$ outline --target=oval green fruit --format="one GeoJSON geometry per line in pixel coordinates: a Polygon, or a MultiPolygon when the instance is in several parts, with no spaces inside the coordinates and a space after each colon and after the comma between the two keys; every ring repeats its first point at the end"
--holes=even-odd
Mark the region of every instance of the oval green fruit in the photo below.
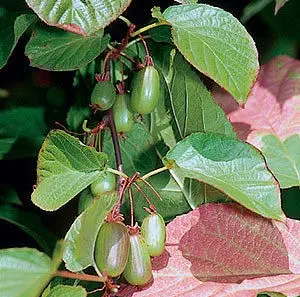
{"type": "Polygon", "coordinates": [[[157,105],[160,93],[160,79],[158,71],[152,66],[147,66],[139,71],[133,78],[131,86],[131,105],[134,111],[140,114],[148,114],[152,112],[157,105]]]}
{"type": "Polygon", "coordinates": [[[123,132],[124,133],[131,131],[133,127],[134,121],[134,115],[132,111],[130,109],[130,105],[129,100],[130,102],[130,96],[127,94],[118,94],[115,103],[112,110],[113,110],[114,120],[116,128],[116,131],[119,133],[123,132]]]}
{"type": "Polygon", "coordinates": [[[94,198],[92,194],[91,193],[90,188],[86,187],[80,194],[78,200],[78,214],[80,214],[87,209],[93,200],[94,198]]]}
{"type": "Polygon", "coordinates": [[[96,197],[104,193],[109,192],[115,190],[116,184],[116,182],[115,175],[109,172],[103,172],[97,179],[97,180],[93,182],[90,186],[90,189],[93,196],[96,197]]]}
{"type": "Polygon", "coordinates": [[[103,82],[98,82],[95,86],[93,91],[91,95],[91,103],[97,106],[98,108],[99,109],[104,111],[107,110],[112,107],[116,99],[116,95],[115,88],[111,81],[101,81],[103,82]]]}
{"type": "Polygon", "coordinates": [[[157,213],[153,213],[153,214],[148,215],[143,221],[141,228],[141,233],[147,245],[150,256],[158,256],[162,254],[164,250],[165,246],[166,238],[166,229],[164,220],[161,215],[157,213]]]}
{"type": "Polygon", "coordinates": [[[150,281],[152,274],[151,259],[148,251],[147,246],[140,234],[131,234],[130,237],[130,249],[128,259],[123,275],[125,279],[129,284],[134,285],[143,285],[150,281]]]}
{"type": "Polygon", "coordinates": [[[128,259],[130,243],[129,240],[129,235],[126,227],[123,223],[119,222],[105,222],[100,229],[96,240],[95,249],[95,262],[97,266],[101,273],[106,272],[108,276],[115,277],[120,275],[124,270],[128,259]]]}

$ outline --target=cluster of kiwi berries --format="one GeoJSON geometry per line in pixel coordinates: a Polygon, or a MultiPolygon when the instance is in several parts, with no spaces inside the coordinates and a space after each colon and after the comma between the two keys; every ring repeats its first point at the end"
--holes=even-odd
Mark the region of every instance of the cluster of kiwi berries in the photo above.
{"type": "MultiPolygon", "coordinates": [[[[146,284],[151,280],[152,276],[151,257],[158,256],[162,254],[165,248],[166,234],[165,222],[161,215],[157,213],[155,209],[147,209],[149,215],[144,219],[140,228],[137,226],[126,226],[122,221],[122,217],[108,217],[100,229],[97,238],[95,246],[95,252],[94,256],[97,267],[102,274],[111,277],[117,277],[122,274],[124,279],[130,284],[139,286],[146,284]]],[[[98,197],[105,192],[114,191],[116,184],[114,174],[105,171],[98,180],[91,184],[91,191],[94,197],[98,197]]]]}
{"type": "Polygon", "coordinates": [[[115,88],[112,82],[109,78],[109,76],[99,81],[95,86],[91,96],[91,104],[97,109],[103,111],[112,108],[116,130],[119,133],[125,133],[132,130],[134,122],[134,111],[142,115],[151,113],[158,103],[160,87],[160,80],[158,72],[155,68],[151,59],[148,58],[148,63],[134,75],[131,84],[131,92],[129,96],[125,88],[118,88],[118,94],[116,93],[115,88]]]}

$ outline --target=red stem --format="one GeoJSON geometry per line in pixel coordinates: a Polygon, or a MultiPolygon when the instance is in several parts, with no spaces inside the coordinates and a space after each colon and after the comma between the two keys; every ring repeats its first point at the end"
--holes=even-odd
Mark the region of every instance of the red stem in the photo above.
{"type": "Polygon", "coordinates": [[[93,275],[76,273],[71,272],[67,271],[56,271],[54,275],[54,276],[58,276],[66,278],[77,279],[85,281],[100,282],[105,282],[106,280],[106,278],[93,275]]]}

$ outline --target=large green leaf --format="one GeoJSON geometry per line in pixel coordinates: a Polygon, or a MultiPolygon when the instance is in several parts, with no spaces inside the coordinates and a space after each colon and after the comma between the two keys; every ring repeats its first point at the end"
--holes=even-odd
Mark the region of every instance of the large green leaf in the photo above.
{"type": "Polygon", "coordinates": [[[37,186],[32,195],[32,200],[36,205],[45,210],[52,211],[57,209],[66,203],[94,181],[96,180],[100,172],[107,163],[107,155],[104,153],[99,153],[93,148],[86,146],[76,138],[60,130],[53,130],[48,135],[43,144],[39,154],[37,176],[38,174],[37,186]]]}
{"type": "Polygon", "coordinates": [[[264,160],[261,154],[250,145],[235,139],[229,138],[228,136],[211,133],[195,133],[182,140],[171,150],[166,155],[165,162],[171,164],[174,162],[173,167],[177,170],[181,171],[186,177],[193,178],[214,186],[222,191],[231,198],[253,211],[265,217],[280,220],[284,220],[284,215],[282,211],[281,206],[279,186],[267,168],[264,160]]]}
{"type": "Polygon", "coordinates": [[[230,13],[226,12],[221,9],[202,4],[193,4],[189,5],[181,5],[168,7],[163,14],[167,21],[171,24],[173,40],[176,46],[186,59],[200,71],[209,76],[233,95],[238,102],[243,103],[245,102],[258,73],[258,57],[256,48],[253,40],[244,27],[230,13]]]}
{"type": "Polygon", "coordinates": [[[105,27],[117,18],[130,4],[131,0],[113,0],[115,1],[103,0],[77,1],[71,0],[26,0],[29,6],[37,13],[40,18],[48,24],[54,26],[59,27],[72,32],[83,35],[91,35],[100,29],[105,27]]]}
{"type": "Polygon", "coordinates": [[[18,208],[14,207],[11,205],[4,204],[0,206],[0,218],[14,224],[20,228],[34,238],[47,254],[51,254],[53,250],[55,243],[57,239],[50,231],[45,228],[41,221],[40,217],[33,213],[28,212],[18,208]]]}
{"type": "Polygon", "coordinates": [[[64,71],[77,69],[85,66],[97,57],[106,47],[109,41],[109,36],[107,35],[103,37],[103,30],[96,35],[88,36],[85,37],[54,28],[44,26],[40,26],[34,30],[32,36],[25,49],[25,53],[28,57],[30,61],[30,65],[39,68],[49,70],[64,71]]]}
{"type": "Polygon", "coordinates": [[[79,286],[60,285],[57,285],[57,286],[50,290],[48,294],[45,295],[45,297],[85,297],[87,296],[87,292],[86,291],[83,287],[79,286]]]}
{"type": "Polygon", "coordinates": [[[300,186],[300,158],[299,154],[300,142],[300,138],[299,134],[295,134],[289,137],[283,141],[277,136],[272,134],[268,134],[261,137],[262,144],[261,150],[266,159],[267,164],[278,180],[281,188],[286,188],[294,186],[300,186]]]}
{"type": "Polygon", "coordinates": [[[67,268],[72,271],[80,271],[89,266],[94,264],[94,247],[97,235],[100,228],[107,214],[110,212],[117,201],[118,196],[116,192],[102,195],[98,198],[93,200],[89,207],[75,220],[65,237],[67,244],[63,259],[64,259],[67,268]]]}
{"type": "Polygon", "coordinates": [[[17,13],[10,13],[0,17],[0,41],[1,39],[0,46],[0,69],[6,65],[8,59],[15,47],[19,39],[28,28],[36,20],[36,16],[32,14],[26,14],[20,15],[17,13]]]}
{"type": "Polygon", "coordinates": [[[6,249],[0,250],[0,273],[1,277],[0,286],[1,296],[6,297],[38,297],[43,288],[46,286],[52,275],[56,270],[60,260],[56,259],[52,262],[48,256],[34,249],[28,248],[12,248],[10,249],[6,249]]]}

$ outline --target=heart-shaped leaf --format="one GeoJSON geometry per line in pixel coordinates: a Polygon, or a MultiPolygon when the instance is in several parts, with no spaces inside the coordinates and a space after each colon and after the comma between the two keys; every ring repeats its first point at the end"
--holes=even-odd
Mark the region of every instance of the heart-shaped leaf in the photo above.
{"type": "Polygon", "coordinates": [[[67,0],[26,0],[27,4],[34,10],[41,19],[49,25],[58,27],[68,31],[83,35],[90,35],[105,27],[117,18],[130,4],[131,0],[116,0],[112,1],[106,0],[79,1],[67,0]]]}
{"type": "Polygon", "coordinates": [[[230,95],[218,90],[214,92],[214,96],[218,102],[227,114],[237,133],[239,138],[252,144],[261,150],[265,157],[269,167],[279,182],[281,188],[286,188],[294,186],[300,186],[300,156],[299,152],[300,142],[300,127],[299,123],[300,113],[300,61],[286,56],[279,56],[270,61],[268,64],[262,66],[258,79],[253,88],[244,109],[239,107],[230,95]]]}
{"type": "Polygon", "coordinates": [[[109,41],[109,36],[107,35],[103,36],[103,32],[90,36],[85,37],[53,28],[43,26],[39,26],[34,30],[31,38],[25,48],[25,55],[27,55],[30,61],[31,66],[53,71],[63,71],[74,70],[85,66],[97,57],[106,47],[109,41]]]}
{"type": "Polygon", "coordinates": [[[287,219],[284,223],[267,220],[235,204],[223,204],[210,203],[201,206],[197,209],[185,215],[178,217],[167,225],[167,233],[166,250],[161,256],[154,258],[152,262],[153,274],[153,280],[148,286],[141,288],[125,285],[117,294],[121,297],[151,297],[155,296],[166,297],[184,296],[189,297],[201,296],[214,297],[256,297],[258,293],[265,291],[281,292],[289,296],[297,296],[300,291],[299,273],[300,269],[300,222],[295,220],[287,219]]]}
{"type": "Polygon", "coordinates": [[[43,288],[45,287],[58,267],[61,260],[59,251],[54,257],[53,261],[46,255],[34,249],[28,248],[12,248],[10,249],[6,249],[0,250],[0,273],[1,277],[0,286],[1,295],[12,297],[38,297],[43,288]]]}
{"type": "Polygon", "coordinates": [[[253,211],[265,217],[280,220],[284,219],[284,215],[281,208],[280,193],[278,185],[271,173],[268,170],[262,155],[258,151],[248,144],[226,136],[212,133],[196,133],[190,135],[180,142],[171,150],[167,154],[165,158],[165,164],[174,166],[174,169],[180,171],[184,176],[202,181],[215,187],[223,192],[236,201],[253,211]]]}
{"type": "Polygon", "coordinates": [[[230,92],[239,103],[244,103],[256,78],[258,71],[258,54],[253,40],[244,27],[229,13],[218,8],[202,4],[191,4],[189,5],[181,5],[168,7],[163,14],[166,20],[171,24],[173,40],[178,49],[189,62],[199,70],[210,77],[223,87],[230,92]]]}
{"type": "Polygon", "coordinates": [[[39,153],[37,175],[38,175],[37,186],[32,195],[32,202],[44,210],[52,211],[57,209],[66,203],[85,188],[95,181],[107,162],[107,154],[97,152],[94,148],[86,146],[76,138],[60,130],[53,130],[48,135],[45,140],[39,153]]]}
{"type": "Polygon", "coordinates": [[[73,272],[82,270],[89,266],[94,264],[94,246],[98,232],[105,218],[115,205],[118,197],[117,193],[102,194],[99,198],[93,200],[87,209],[75,220],[65,237],[65,240],[67,244],[63,259],[66,263],[66,267],[73,272]]]}

